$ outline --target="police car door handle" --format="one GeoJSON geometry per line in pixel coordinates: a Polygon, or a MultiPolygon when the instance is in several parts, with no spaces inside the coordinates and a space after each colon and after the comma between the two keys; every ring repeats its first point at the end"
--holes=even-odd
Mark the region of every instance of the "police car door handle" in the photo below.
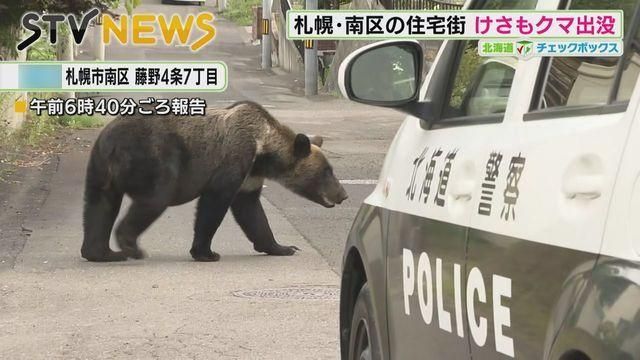
{"type": "Polygon", "coordinates": [[[577,175],[566,179],[563,187],[563,191],[566,197],[570,199],[584,199],[591,200],[601,197],[604,180],[602,175],[577,175]]]}
{"type": "Polygon", "coordinates": [[[454,200],[459,201],[469,201],[472,199],[473,191],[476,183],[472,180],[458,180],[452,184],[451,189],[451,194],[454,200]]]}

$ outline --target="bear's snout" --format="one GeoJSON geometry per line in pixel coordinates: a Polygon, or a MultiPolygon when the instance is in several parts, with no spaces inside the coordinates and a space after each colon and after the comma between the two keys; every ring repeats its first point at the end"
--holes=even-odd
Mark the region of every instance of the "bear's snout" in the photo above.
{"type": "Polygon", "coordinates": [[[347,199],[348,199],[348,195],[345,189],[340,184],[339,187],[332,197],[332,202],[335,204],[340,204],[347,199]]]}
{"type": "Polygon", "coordinates": [[[348,199],[348,195],[343,187],[340,192],[336,201],[337,204],[341,204],[344,201],[348,199]]]}
{"type": "Polygon", "coordinates": [[[316,202],[327,208],[333,208],[335,205],[340,204],[348,198],[348,196],[344,188],[339,185],[339,188],[328,191],[321,195],[320,196],[319,200],[313,200],[316,202]]]}

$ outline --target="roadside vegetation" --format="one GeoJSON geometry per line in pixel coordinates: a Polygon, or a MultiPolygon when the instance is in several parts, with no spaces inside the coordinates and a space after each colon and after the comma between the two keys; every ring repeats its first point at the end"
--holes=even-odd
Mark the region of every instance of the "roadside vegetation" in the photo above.
{"type": "Polygon", "coordinates": [[[476,41],[468,41],[465,47],[464,54],[461,58],[459,68],[454,81],[450,104],[453,107],[460,107],[464,101],[464,97],[467,91],[469,84],[471,84],[476,72],[482,61],[482,59],[478,54],[477,46],[478,42],[476,41]]]}
{"type": "MultiPolygon", "coordinates": [[[[66,144],[70,129],[92,128],[103,126],[104,120],[99,116],[49,116],[45,114],[39,115],[28,111],[20,127],[16,128],[9,125],[13,119],[15,101],[21,94],[0,92],[0,183],[13,181],[13,175],[22,167],[32,167],[41,168],[43,164],[47,163],[53,154],[59,153],[66,144]]],[[[23,0],[0,6],[0,17],[4,20],[0,24],[0,57],[10,60],[18,58],[16,45],[21,35],[19,22],[21,15],[28,11],[47,12],[80,13],[92,7],[97,7],[105,11],[123,4],[129,13],[139,4],[139,0],[76,0],[72,2],[65,0],[23,0]]],[[[30,47],[26,55],[26,61],[49,61],[57,59],[58,53],[55,47],[49,43],[46,32],[37,42],[30,47]]],[[[61,96],[54,93],[28,93],[26,99],[38,98],[43,99],[61,96]]],[[[61,27],[59,36],[69,36],[69,30],[61,27]]]]}
{"type": "Polygon", "coordinates": [[[227,9],[223,12],[223,16],[239,25],[248,26],[252,24],[253,16],[253,7],[258,6],[262,4],[262,0],[230,0],[227,4],[227,9]]]}
{"type": "MultiPolygon", "coordinates": [[[[49,116],[45,114],[38,116],[33,113],[29,113],[21,127],[17,129],[11,129],[5,125],[4,119],[0,119],[0,184],[11,180],[11,175],[20,167],[40,167],[49,160],[51,156],[62,151],[70,134],[70,129],[81,129],[101,127],[104,123],[104,119],[99,116],[49,116]]],[[[15,95],[10,92],[4,95],[15,95]]]]}
{"type": "MultiPolygon", "coordinates": [[[[16,129],[10,128],[6,117],[14,111],[13,106],[18,94],[14,93],[0,93],[0,108],[7,109],[0,114],[0,183],[10,181],[12,174],[20,167],[41,167],[52,155],[61,151],[68,133],[66,129],[79,129],[101,127],[104,123],[104,119],[99,116],[76,115],[50,116],[45,113],[38,115],[32,112],[28,112],[22,125],[16,129]]],[[[56,58],[55,48],[43,41],[35,44],[29,51],[27,55],[28,60],[52,60],[56,58]]],[[[27,98],[37,98],[46,99],[59,95],[52,93],[29,93],[27,98]]]]}

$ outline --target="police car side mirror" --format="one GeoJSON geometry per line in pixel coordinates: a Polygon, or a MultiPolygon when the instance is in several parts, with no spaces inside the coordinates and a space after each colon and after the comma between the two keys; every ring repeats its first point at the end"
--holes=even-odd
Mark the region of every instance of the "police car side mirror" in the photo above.
{"type": "Polygon", "coordinates": [[[417,41],[405,40],[401,41],[392,40],[373,43],[359,49],[350,54],[342,63],[339,70],[339,83],[342,94],[348,99],[358,102],[371,105],[397,108],[402,111],[411,113],[412,104],[417,100],[419,92],[423,61],[424,61],[422,48],[417,41]]]}

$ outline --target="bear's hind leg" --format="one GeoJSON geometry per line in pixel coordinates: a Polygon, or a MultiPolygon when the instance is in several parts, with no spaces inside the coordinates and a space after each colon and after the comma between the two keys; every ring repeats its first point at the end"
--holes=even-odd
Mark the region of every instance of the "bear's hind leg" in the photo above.
{"type": "Polygon", "coordinates": [[[85,191],[85,200],[83,221],[84,229],[84,237],[81,252],[82,257],[90,261],[99,262],[118,261],[122,261],[126,260],[126,256],[119,252],[112,251],[109,246],[109,241],[114,222],[119,212],[123,196],[123,194],[113,190],[105,190],[89,184],[85,191]]]}
{"type": "Polygon", "coordinates": [[[239,192],[236,196],[231,207],[235,219],[245,234],[254,245],[254,249],[259,252],[277,256],[287,256],[292,255],[300,249],[294,246],[285,246],[278,244],[273,235],[259,198],[261,190],[250,192],[239,192]]]}
{"type": "Polygon", "coordinates": [[[161,215],[168,206],[166,202],[162,201],[142,199],[134,199],[126,215],[120,222],[116,230],[116,237],[118,244],[125,256],[140,260],[146,256],[143,250],[138,247],[137,242],[138,237],[161,215]]]}

